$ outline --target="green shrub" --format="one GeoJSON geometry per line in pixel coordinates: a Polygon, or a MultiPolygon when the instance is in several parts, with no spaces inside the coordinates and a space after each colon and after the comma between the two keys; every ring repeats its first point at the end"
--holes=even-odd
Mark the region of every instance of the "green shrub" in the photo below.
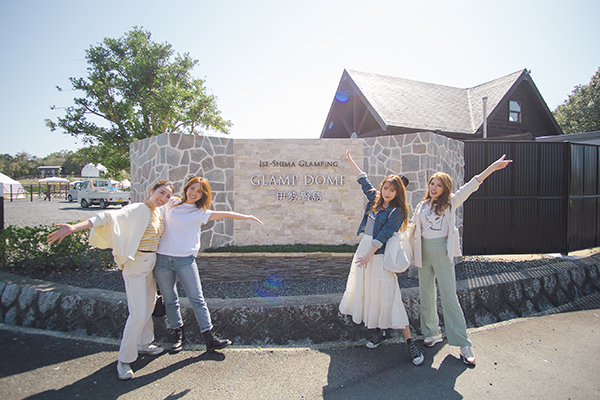
{"type": "MultiPolygon", "coordinates": [[[[115,264],[110,249],[98,249],[89,245],[88,240],[89,231],[75,232],[63,239],[61,243],[56,242],[51,244],[46,243],[48,234],[57,228],[49,226],[25,227],[17,227],[10,225],[0,233],[0,268],[4,268],[14,272],[35,271],[65,271],[81,269],[96,270],[115,268],[115,264]]],[[[206,249],[205,253],[312,253],[316,252],[331,253],[355,253],[357,245],[318,245],[298,244],[296,245],[265,245],[243,246],[229,246],[218,248],[206,249]]]]}
{"type": "Polygon", "coordinates": [[[47,235],[56,228],[48,226],[28,227],[17,227],[10,225],[0,233],[0,267],[8,267],[13,270],[35,269],[42,270],[71,270],[84,268],[94,270],[114,267],[114,263],[110,249],[102,250],[91,247],[88,243],[88,232],[84,231],[73,233],[65,238],[59,243],[47,244],[47,235]]]}

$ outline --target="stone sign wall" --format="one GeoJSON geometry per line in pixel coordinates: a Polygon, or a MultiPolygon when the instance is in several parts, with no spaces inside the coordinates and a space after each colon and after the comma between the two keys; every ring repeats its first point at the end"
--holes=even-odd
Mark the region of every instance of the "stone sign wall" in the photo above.
{"type": "Polygon", "coordinates": [[[175,185],[176,195],[181,196],[183,186],[192,176],[202,176],[210,182],[213,198],[213,210],[231,210],[256,216],[264,222],[264,227],[252,222],[227,219],[210,222],[202,228],[202,248],[219,247],[226,245],[281,244],[354,244],[358,242],[356,233],[366,201],[346,156],[346,149],[350,149],[354,159],[367,172],[372,183],[378,188],[381,181],[387,174],[394,173],[406,175],[411,182],[407,188],[407,197],[412,211],[425,194],[428,177],[440,170],[452,176],[456,185],[462,184],[464,179],[463,143],[428,132],[414,134],[379,137],[364,139],[254,139],[232,139],[220,137],[165,134],[135,142],[131,146],[131,172],[133,201],[142,201],[150,187],[159,180],[168,179],[175,185]]]}

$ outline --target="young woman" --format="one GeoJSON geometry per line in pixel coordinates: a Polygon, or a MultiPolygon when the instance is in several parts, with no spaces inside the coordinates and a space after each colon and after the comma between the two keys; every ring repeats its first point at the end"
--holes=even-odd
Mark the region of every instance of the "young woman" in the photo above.
{"type": "Polygon", "coordinates": [[[160,241],[157,252],[157,259],[154,275],[164,299],[166,308],[166,313],[170,327],[174,329],[174,342],[171,348],[172,353],[181,351],[184,337],[179,301],[176,285],[176,277],[182,283],[195,314],[201,332],[205,338],[207,351],[212,352],[217,349],[221,349],[231,344],[230,340],[221,340],[214,335],[209,311],[203,296],[201,283],[195,258],[200,250],[201,226],[209,221],[227,218],[242,220],[252,220],[262,224],[260,220],[252,215],[245,215],[234,212],[220,211],[213,211],[208,209],[212,201],[210,185],[206,180],[200,177],[194,177],[184,186],[182,199],[173,198],[165,208],[165,231],[160,241]]]}
{"type": "Polygon", "coordinates": [[[88,220],[73,225],[63,224],[55,224],[59,229],[49,234],[48,243],[59,242],[71,233],[91,228],[89,243],[99,248],[111,248],[115,261],[121,270],[125,285],[129,315],[126,322],[118,355],[117,370],[119,379],[124,380],[134,378],[130,364],[136,360],[139,354],[160,354],[164,349],[151,344],[154,339],[154,330],[152,316],[156,299],[156,284],[152,272],[155,262],[158,243],[164,229],[163,216],[160,207],[168,202],[173,193],[173,185],[167,181],[159,181],[150,190],[150,195],[144,203],[134,203],[117,210],[102,212],[88,220]]]}
{"type": "Polygon", "coordinates": [[[460,347],[460,357],[466,365],[475,365],[475,359],[472,348],[472,344],[467,335],[465,319],[456,292],[454,258],[461,255],[458,230],[456,226],[456,210],[479,186],[490,174],[507,166],[513,160],[505,160],[505,154],[482,172],[474,177],[454,194],[451,193],[453,185],[451,177],[445,173],[437,172],[429,179],[427,192],[422,202],[418,204],[414,211],[413,220],[415,224],[414,263],[418,267],[421,308],[420,318],[422,334],[426,336],[424,342],[425,346],[432,347],[443,340],[437,312],[435,279],[437,278],[443,310],[446,334],[450,345],[460,347]]]}
{"type": "Polygon", "coordinates": [[[389,175],[381,182],[379,191],[371,184],[366,175],[357,165],[352,158],[348,149],[346,155],[357,175],[357,179],[369,201],[357,234],[364,233],[354,257],[348,278],[346,289],[339,307],[340,312],[352,316],[355,323],[359,324],[364,322],[368,329],[377,329],[376,334],[367,344],[367,348],[375,348],[387,339],[387,328],[402,330],[413,364],[418,365],[423,364],[424,358],[411,337],[408,317],[403,302],[396,274],[385,269],[383,263],[386,243],[395,232],[405,228],[408,209],[404,184],[398,175],[389,175]]]}

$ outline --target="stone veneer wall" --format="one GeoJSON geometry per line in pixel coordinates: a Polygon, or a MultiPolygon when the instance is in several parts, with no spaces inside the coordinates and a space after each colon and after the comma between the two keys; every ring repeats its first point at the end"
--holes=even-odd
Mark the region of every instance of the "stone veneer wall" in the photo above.
{"type": "Polygon", "coordinates": [[[252,222],[227,219],[211,222],[202,227],[202,248],[219,247],[227,245],[278,244],[354,244],[359,241],[355,234],[366,202],[345,155],[346,149],[350,149],[355,160],[368,174],[371,181],[376,187],[387,174],[396,173],[406,175],[411,182],[406,190],[411,211],[424,196],[429,176],[438,171],[447,172],[458,186],[464,182],[463,143],[429,132],[422,133],[359,139],[254,139],[232,139],[220,137],[165,134],[135,142],[131,146],[131,172],[133,201],[142,201],[148,188],[160,179],[169,179],[174,185],[179,196],[186,181],[193,176],[202,176],[209,181],[213,195],[213,210],[231,210],[256,216],[264,222],[265,227],[252,222]],[[308,164],[322,161],[326,164],[316,166],[308,164]],[[267,184],[272,179],[283,184],[267,184]],[[316,184],[325,182],[329,177],[331,184],[316,184]],[[317,176],[317,183],[309,182],[317,176]]]}

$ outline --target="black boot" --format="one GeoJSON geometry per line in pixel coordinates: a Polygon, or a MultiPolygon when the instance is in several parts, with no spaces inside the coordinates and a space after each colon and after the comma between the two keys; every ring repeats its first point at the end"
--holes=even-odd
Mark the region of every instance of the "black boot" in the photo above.
{"type": "Polygon", "coordinates": [[[171,347],[171,352],[173,353],[177,353],[181,351],[182,349],[183,344],[184,336],[183,326],[180,327],[175,329],[173,335],[173,343],[171,347]]]}
{"type": "Polygon", "coordinates": [[[204,337],[206,342],[206,348],[207,352],[214,352],[215,350],[222,349],[230,345],[231,341],[226,339],[222,340],[215,336],[212,330],[210,330],[202,333],[204,337]]]}

